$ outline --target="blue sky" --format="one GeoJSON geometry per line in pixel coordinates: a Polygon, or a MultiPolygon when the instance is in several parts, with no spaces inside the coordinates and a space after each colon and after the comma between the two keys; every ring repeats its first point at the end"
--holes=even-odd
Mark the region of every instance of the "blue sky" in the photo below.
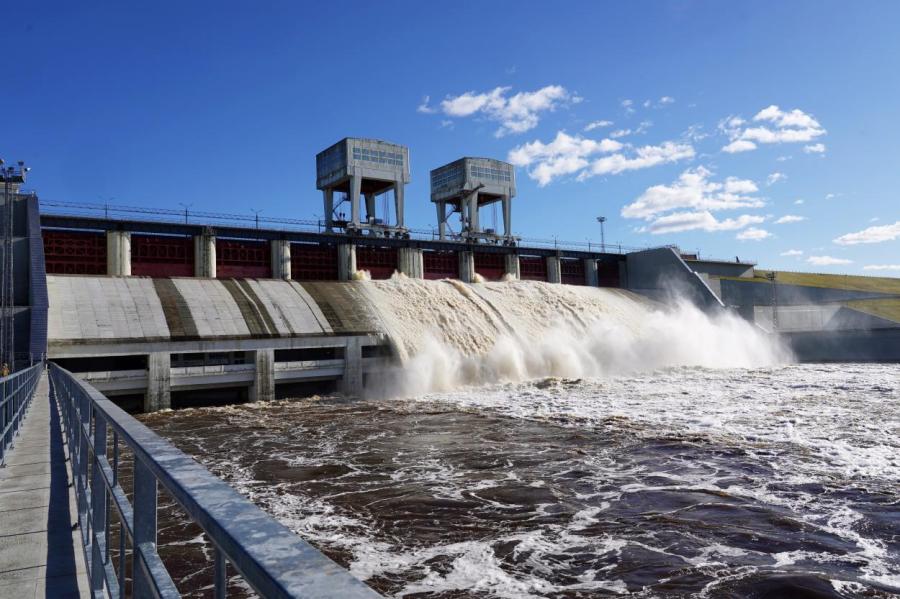
{"type": "Polygon", "coordinates": [[[29,183],[44,199],[178,208],[183,201],[198,209],[301,218],[321,216],[321,198],[315,189],[314,154],[344,136],[377,137],[410,146],[413,181],[407,189],[407,225],[434,226],[427,171],[463,155],[492,156],[517,163],[518,195],[514,202],[514,232],[525,237],[600,240],[596,216],[607,216],[607,241],[633,245],[674,244],[712,256],[755,258],[765,267],[900,276],[900,102],[900,2],[681,2],[454,2],[307,3],[289,2],[159,2],[139,8],[122,3],[24,3],[6,11],[0,47],[6,60],[0,157],[26,160],[33,168],[29,183]]]}

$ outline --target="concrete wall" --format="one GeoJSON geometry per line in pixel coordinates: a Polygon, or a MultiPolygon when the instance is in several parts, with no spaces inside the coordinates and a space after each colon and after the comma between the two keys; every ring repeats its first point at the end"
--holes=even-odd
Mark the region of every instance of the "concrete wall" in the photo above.
{"type": "Polygon", "coordinates": [[[684,297],[695,303],[699,307],[706,310],[724,308],[723,304],[702,277],[690,268],[673,248],[659,248],[626,254],[627,276],[627,289],[660,301],[665,301],[674,297],[684,297]]]}
{"type": "Polygon", "coordinates": [[[714,277],[753,277],[755,269],[753,265],[738,262],[710,261],[686,259],[685,261],[690,268],[696,272],[705,274],[714,277]]]}
{"type": "Polygon", "coordinates": [[[785,333],[780,336],[792,349],[797,359],[802,362],[900,362],[900,328],[854,331],[828,331],[785,333]]]}

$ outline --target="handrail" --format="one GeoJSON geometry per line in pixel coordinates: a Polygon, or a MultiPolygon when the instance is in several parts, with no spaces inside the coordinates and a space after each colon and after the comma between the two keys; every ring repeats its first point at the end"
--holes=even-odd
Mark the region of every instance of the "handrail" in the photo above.
{"type": "Polygon", "coordinates": [[[241,495],[188,456],[122,410],[93,387],[54,364],[49,365],[52,393],[62,412],[70,452],[82,537],[93,596],[124,597],[125,579],[131,577],[134,597],[180,597],[179,593],[160,558],[157,546],[157,487],[162,486],[193,522],[201,527],[214,548],[215,597],[226,596],[226,562],[230,562],[250,586],[263,597],[282,597],[370,599],[379,595],[241,495]],[[129,501],[119,481],[120,441],[133,454],[133,505],[129,501]],[[120,524],[118,561],[114,563],[109,554],[110,509],[120,524]],[[126,573],[126,539],[131,544],[132,573],[126,573]],[[110,464],[108,433],[112,432],[112,460],[110,464]]]}
{"type": "Polygon", "coordinates": [[[0,465],[4,464],[8,451],[19,431],[23,418],[29,407],[41,373],[43,369],[43,362],[0,379],[0,465]]]}

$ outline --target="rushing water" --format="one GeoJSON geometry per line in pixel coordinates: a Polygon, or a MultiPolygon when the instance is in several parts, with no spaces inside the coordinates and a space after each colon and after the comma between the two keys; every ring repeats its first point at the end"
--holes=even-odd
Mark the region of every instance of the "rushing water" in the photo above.
{"type": "Polygon", "coordinates": [[[892,596],[900,591],[900,376],[896,365],[797,365],[752,370],[681,368],[606,380],[546,379],[424,396],[413,400],[351,402],[327,399],[189,410],[147,417],[151,426],[194,455],[254,501],[379,590],[395,597],[590,597],[600,595],[744,597],[757,596],[813,597],[892,596]]]}
{"type": "MultiPolygon", "coordinates": [[[[748,324],[731,316],[709,318],[684,303],[666,312],[626,292],[525,283],[473,284],[398,281],[361,282],[381,328],[390,336],[403,363],[385,374],[368,400],[330,397],[162,413],[144,417],[146,422],[377,590],[394,597],[589,597],[627,594],[640,597],[884,597],[900,595],[900,368],[896,365],[792,365],[783,350],[748,324]]],[[[183,588],[203,594],[209,572],[192,566],[179,577],[183,588]]],[[[204,544],[195,531],[180,541],[175,533],[164,535],[165,551],[184,557],[183,546],[204,544]]]]}

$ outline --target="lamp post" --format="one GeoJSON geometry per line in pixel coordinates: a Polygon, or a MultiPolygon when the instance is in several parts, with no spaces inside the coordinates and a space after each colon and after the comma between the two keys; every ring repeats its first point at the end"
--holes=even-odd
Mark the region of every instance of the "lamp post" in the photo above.
{"type": "Polygon", "coordinates": [[[30,170],[22,161],[18,161],[17,166],[4,166],[4,161],[0,158],[0,178],[3,184],[3,204],[2,231],[2,258],[0,258],[0,363],[8,365],[10,371],[15,371],[14,320],[14,288],[15,284],[14,273],[13,244],[14,230],[14,202],[18,189],[18,185],[24,182],[26,173],[30,170]]]}
{"type": "Polygon", "coordinates": [[[184,209],[185,220],[185,224],[188,224],[189,213],[189,209],[192,205],[192,203],[188,204],[179,202],[179,205],[183,207],[184,209]]]}
{"type": "Polygon", "coordinates": [[[604,224],[606,221],[606,216],[599,216],[596,221],[600,223],[601,233],[601,253],[605,253],[605,241],[604,224]]]}

